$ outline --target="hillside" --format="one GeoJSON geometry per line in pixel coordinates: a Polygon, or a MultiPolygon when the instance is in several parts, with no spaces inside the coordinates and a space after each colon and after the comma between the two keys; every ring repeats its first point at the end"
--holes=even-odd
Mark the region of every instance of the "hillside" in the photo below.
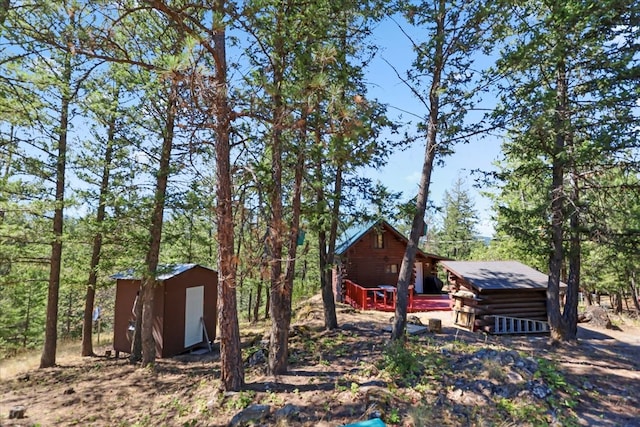
{"type": "Polygon", "coordinates": [[[444,326],[441,334],[428,333],[410,338],[406,350],[387,346],[389,314],[355,311],[346,306],[339,307],[340,331],[323,331],[318,301],[314,299],[297,311],[297,322],[292,329],[289,374],[276,378],[265,375],[260,344],[265,327],[245,327],[243,340],[246,364],[247,389],[238,393],[223,393],[218,390],[219,363],[216,353],[201,356],[187,355],[158,362],[153,370],[135,368],[124,359],[64,357],[56,368],[16,373],[0,382],[0,426],[67,425],[102,426],[225,426],[246,407],[264,411],[259,425],[334,426],[379,416],[389,425],[418,426],[456,425],[577,425],[640,426],[640,415],[636,400],[640,393],[639,328],[631,323],[619,324],[620,331],[580,327],[580,342],[557,347],[549,346],[547,337],[495,337],[463,332],[452,327],[446,313],[425,313],[418,316],[425,322],[430,317],[442,317],[444,326]],[[26,419],[8,419],[9,411],[20,404],[26,408],[26,419]]]}

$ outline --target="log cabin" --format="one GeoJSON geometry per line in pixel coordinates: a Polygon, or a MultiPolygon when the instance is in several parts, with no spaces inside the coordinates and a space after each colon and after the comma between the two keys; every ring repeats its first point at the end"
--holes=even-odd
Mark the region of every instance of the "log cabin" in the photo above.
{"type": "MultiPolygon", "coordinates": [[[[333,288],[336,301],[348,303],[358,308],[395,309],[395,292],[401,264],[409,240],[384,219],[355,226],[345,232],[336,248],[336,264],[333,270],[333,288]]],[[[414,297],[434,295],[438,301],[442,295],[445,309],[449,308],[448,296],[441,293],[443,283],[437,277],[437,262],[448,258],[426,253],[418,249],[410,286],[408,311],[417,311],[412,308],[412,303],[417,302],[414,297]]]]}
{"type": "MultiPolygon", "coordinates": [[[[548,276],[517,261],[443,261],[439,264],[446,270],[450,293],[453,303],[453,313],[455,326],[472,331],[482,331],[495,334],[530,333],[547,333],[549,330],[547,322],[546,295],[548,276]]],[[[561,290],[567,286],[562,283],[561,290]]]]}

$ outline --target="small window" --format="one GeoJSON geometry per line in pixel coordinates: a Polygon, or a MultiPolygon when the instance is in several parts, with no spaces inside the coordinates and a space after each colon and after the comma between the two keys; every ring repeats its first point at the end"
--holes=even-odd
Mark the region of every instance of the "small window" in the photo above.
{"type": "Polygon", "coordinates": [[[399,273],[398,272],[398,264],[387,264],[386,267],[386,273],[395,274],[399,273]]]}
{"type": "Polygon", "coordinates": [[[374,248],[376,249],[380,249],[384,248],[384,244],[383,233],[379,231],[377,231],[374,235],[374,248]]]}

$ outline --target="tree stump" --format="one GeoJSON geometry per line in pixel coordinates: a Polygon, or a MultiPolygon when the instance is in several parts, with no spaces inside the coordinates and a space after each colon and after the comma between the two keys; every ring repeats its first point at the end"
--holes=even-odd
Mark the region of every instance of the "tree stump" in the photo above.
{"type": "Polygon", "coordinates": [[[442,330],[442,324],[440,319],[435,319],[432,318],[428,319],[428,325],[429,331],[436,333],[440,333],[442,330]]]}
{"type": "Polygon", "coordinates": [[[590,306],[586,308],[584,313],[579,314],[578,318],[580,322],[588,322],[596,326],[609,329],[613,328],[609,317],[607,311],[603,308],[599,306],[590,306]]]}
{"type": "Polygon", "coordinates": [[[9,419],[21,419],[25,417],[26,407],[22,406],[16,406],[12,408],[11,407],[9,414],[9,419]]]}

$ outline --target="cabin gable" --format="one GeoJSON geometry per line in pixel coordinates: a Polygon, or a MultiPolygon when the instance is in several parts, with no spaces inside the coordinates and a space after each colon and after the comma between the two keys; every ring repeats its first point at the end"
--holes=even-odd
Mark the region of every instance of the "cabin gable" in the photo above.
{"type": "MultiPolygon", "coordinates": [[[[346,232],[343,241],[336,247],[337,265],[334,269],[333,281],[334,293],[337,301],[341,301],[344,293],[344,281],[348,280],[362,287],[373,288],[383,285],[396,286],[402,262],[409,240],[385,221],[379,221],[350,231],[346,232]]],[[[439,293],[442,284],[436,278],[436,263],[443,258],[435,255],[427,254],[418,249],[416,256],[416,262],[410,283],[417,293],[439,293]],[[417,281],[416,272],[420,275],[417,281]]]]}

